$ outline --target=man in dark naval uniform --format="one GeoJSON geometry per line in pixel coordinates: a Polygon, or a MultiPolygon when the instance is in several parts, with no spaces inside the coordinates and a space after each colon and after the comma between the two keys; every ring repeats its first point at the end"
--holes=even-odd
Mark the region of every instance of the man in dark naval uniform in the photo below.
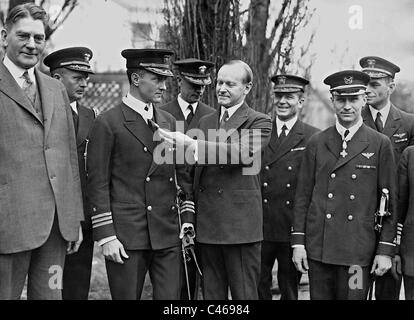
{"type": "Polygon", "coordinates": [[[306,124],[297,118],[305,100],[304,95],[305,86],[309,83],[306,79],[293,75],[276,75],[271,79],[274,83],[274,114],[272,118],[272,133],[270,142],[265,150],[261,175],[263,206],[263,234],[264,240],[262,244],[261,261],[261,272],[258,290],[259,299],[271,300],[272,270],[275,261],[277,258],[278,266],[277,276],[282,300],[296,300],[298,296],[298,285],[301,273],[297,271],[292,261],[292,253],[290,243],[290,235],[293,216],[293,207],[298,174],[303,154],[309,138],[319,130],[306,124]]]}
{"type": "Polygon", "coordinates": [[[397,219],[395,207],[396,198],[395,167],[392,145],[388,138],[365,125],[361,116],[361,109],[366,103],[366,88],[370,78],[363,72],[350,70],[335,73],[323,81],[330,86],[333,104],[337,118],[336,124],[322,132],[316,134],[309,140],[300,169],[294,209],[294,221],[292,231],[293,260],[298,270],[304,273],[309,269],[310,293],[311,299],[338,299],[342,300],[355,299],[366,299],[370,282],[369,277],[370,273],[381,276],[390,269],[395,252],[396,223],[397,219]],[[382,229],[378,242],[375,227],[375,213],[379,207],[381,194],[386,194],[389,200],[383,202],[384,206],[381,211],[388,211],[392,214],[382,220],[382,229]]]}
{"type": "Polygon", "coordinates": [[[202,102],[201,101],[206,86],[211,84],[211,80],[209,71],[215,65],[211,62],[191,58],[177,61],[173,63],[178,69],[178,83],[180,92],[176,99],[160,107],[160,109],[168,112],[184,125],[184,133],[194,128],[197,128],[199,120],[205,115],[210,114],[215,112],[215,110],[202,102]]]}
{"type": "Polygon", "coordinates": [[[87,177],[85,160],[88,137],[90,129],[96,116],[96,110],[83,106],[78,102],[83,98],[88,82],[90,74],[94,74],[89,63],[93,55],[92,51],[88,48],[82,47],[71,47],[56,51],[48,55],[44,60],[44,64],[50,68],[50,72],[52,77],[62,82],[66,89],[69,98],[75,130],[77,147],[78,159],[85,219],[82,223],[82,228],[84,239],[77,253],[67,256],[65,261],[63,277],[63,288],[62,295],[63,299],[74,300],[87,300],[89,291],[92,264],[93,250],[93,245],[91,221],[90,214],[87,209],[87,204],[86,181],[87,177]]]}
{"type": "MultiPolygon", "coordinates": [[[[201,101],[206,86],[211,84],[210,69],[215,65],[211,62],[191,58],[177,61],[173,63],[177,68],[178,72],[178,83],[180,92],[176,99],[160,107],[160,109],[168,112],[176,118],[177,122],[177,130],[181,130],[182,132],[191,134],[191,129],[198,129],[199,120],[204,116],[215,112],[215,110],[202,102],[201,101]]],[[[189,283],[191,298],[197,299],[198,292],[197,277],[197,268],[193,258],[187,262],[189,283]]],[[[184,281],[182,290],[181,299],[188,299],[187,281],[184,276],[184,281]]],[[[189,168],[190,172],[194,168],[189,168]]]]}
{"type": "MultiPolygon", "coordinates": [[[[392,104],[390,98],[396,87],[395,80],[395,74],[399,72],[400,68],[391,62],[379,57],[373,56],[366,56],[359,61],[363,72],[367,73],[371,78],[367,91],[367,104],[362,111],[362,116],[365,124],[389,137],[393,146],[396,166],[398,164],[401,156],[406,147],[414,144],[414,115],[405,112],[392,104]]],[[[393,268],[382,277],[377,279],[375,287],[375,296],[377,300],[399,300],[401,285],[401,261],[399,253],[399,243],[397,243],[397,253],[393,261],[393,268]]],[[[402,227],[402,221],[399,221],[398,228],[398,235],[401,235],[402,227]]]]}
{"type": "Polygon", "coordinates": [[[91,131],[87,162],[88,172],[88,193],[92,214],[93,237],[103,249],[112,299],[140,300],[147,270],[149,273],[153,288],[153,298],[159,300],[180,299],[182,279],[182,262],[179,218],[182,222],[181,230],[193,228],[194,212],[194,204],[191,200],[192,192],[192,181],[185,167],[162,161],[174,155],[171,148],[164,148],[154,132],[156,126],[170,130],[175,130],[175,119],[167,112],[154,108],[154,103],[159,103],[166,88],[166,78],[173,76],[168,62],[173,52],[168,50],[154,49],[128,49],[121,52],[127,63],[127,73],[131,88],[121,104],[98,117],[91,131]],[[176,201],[177,185],[181,188],[185,197],[180,218],[177,211],[176,201]],[[164,152],[165,159],[160,158],[164,152]]]}

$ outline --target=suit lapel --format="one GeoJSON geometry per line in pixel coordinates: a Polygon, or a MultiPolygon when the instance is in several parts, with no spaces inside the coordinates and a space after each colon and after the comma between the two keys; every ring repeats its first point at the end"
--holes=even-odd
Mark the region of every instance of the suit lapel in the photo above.
{"type": "MultiPolygon", "coordinates": [[[[172,129],[169,122],[168,121],[164,116],[164,115],[156,110],[156,108],[154,108],[154,114],[155,122],[161,127],[159,128],[171,130],[172,129]]],[[[154,160],[153,159],[153,161],[150,168],[148,172],[148,176],[149,176],[157,169],[158,165],[154,160]]],[[[161,139],[160,139],[154,142],[156,147],[157,146],[161,143],[161,139]]],[[[153,158],[154,159],[154,155],[153,158]]]]}
{"type": "MultiPolygon", "coordinates": [[[[202,130],[204,135],[203,140],[208,141],[209,139],[208,134],[208,130],[211,129],[216,130],[218,129],[221,110],[219,107],[218,110],[205,118],[204,119],[202,123],[202,127],[200,127],[200,130],[202,130]]],[[[199,181],[200,178],[203,170],[206,167],[202,166],[196,166],[195,173],[195,181],[199,181]]]]}
{"type": "Polygon", "coordinates": [[[269,151],[267,152],[274,154],[276,154],[276,152],[278,148],[278,134],[277,128],[276,121],[275,117],[272,117],[272,129],[271,138],[268,145],[269,147],[269,151]]]}
{"type": "Polygon", "coordinates": [[[362,110],[361,114],[365,125],[366,125],[371,128],[377,131],[375,123],[373,119],[368,105],[365,105],[362,110]]]}
{"type": "Polygon", "coordinates": [[[203,115],[202,108],[202,104],[203,103],[199,102],[194,115],[193,118],[190,123],[186,129],[186,131],[193,129],[197,127],[199,121],[203,115]]]}
{"type": "Polygon", "coordinates": [[[152,154],[155,147],[155,143],[153,140],[153,133],[146,122],[142,117],[142,116],[124,104],[122,104],[121,109],[124,115],[125,119],[125,126],[135,138],[139,140],[152,154]]]}
{"type": "Polygon", "coordinates": [[[172,103],[171,111],[170,109],[172,115],[174,116],[177,121],[185,121],[185,118],[179,105],[177,99],[175,99],[172,103]]]}
{"type": "Polygon", "coordinates": [[[346,152],[349,154],[344,158],[340,156],[335,166],[332,171],[334,171],[341,167],[360,154],[369,146],[369,144],[364,126],[361,126],[348,144],[346,152]]]}
{"type": "Polygon", "coordinates": [[[389,137],[392,137],[396,131],[397,131],[401,124],[401,115],[397,108],[393,105],[391,105],[390,111],[382,133],[389,137]]]}
{"type": "Polygon", "coordinates": [[[56,93],[53,92],[47,84],[47,82],[49,79],[48,77],[37,70],[35,70],[37,85],[39,94],[40,94],[43,112],[43,116],[45,120],[45,138],[47,138],[51,126],[53,113],[55,109],[55,100],[54,98],[56,93]]]}
{"type": "Polygon", "coordinates": [[[77,145],[80,146],[85,140],[88,136],[90,127],[94,119],[93,114],[93,112],[91,112],[86,108],[78,104],[78,111],[79,119],[77,137],[77,145]]]}
{"type": "Polygon", "coordinates": [[[31,114],[43,124],[43,119],[41,119],[35,111],[30,101],[23,91],[19,86],[9,71],[1,61],[0,66],[0,91],[1,91],[13,100],[20,106],[26,110],[31,114]]]}
{"type": "Polygon", "coordinates": [[[243,123],[247,120],[248,116],[249,108],[247,104],[245,103],[241,106],[237,110],[224,125],[224,129],[226,130],[226,141],[243,123]]]}
{"type": "Polygon", "coordinates": [[[342,140],[340,135],[337,131],[335,127],[336,126],[334,126],[329,129],[328,135],[327,133],[328,138],[326,142],[325,141],[328,150],[333,154],[336,159],[338,158],[340,153],[342,149],[342,140]]]}
{"type": "Polygon", "coordinates": [[[282,143],[277,149],[277,152],[274,152],[270,155],[269,153],[269,161],[266,160],[266,163],[272,163],[277,161],[290,151],[303,140],[304,136],[304,129],[303,124],[299,119],[294,125],[286,138],[282,143]]]}

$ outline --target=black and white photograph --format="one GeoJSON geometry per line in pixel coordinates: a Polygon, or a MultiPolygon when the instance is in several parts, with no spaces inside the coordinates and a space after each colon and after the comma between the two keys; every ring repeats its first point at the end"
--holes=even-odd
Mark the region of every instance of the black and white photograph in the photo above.
{"type": "Polygon", "coordinates": [[[270,309],[269,300],[414,300],[414,182],[414,0],[4,0],[0,2],[0,300],[156,300],[156,308],[147,312],[155,319],[249,318],[263,305],[270,309]]]}

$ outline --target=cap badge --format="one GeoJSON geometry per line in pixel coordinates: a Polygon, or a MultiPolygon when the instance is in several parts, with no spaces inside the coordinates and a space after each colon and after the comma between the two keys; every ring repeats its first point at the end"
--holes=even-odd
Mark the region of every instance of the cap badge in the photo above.
{"type": "Polygon", "coordinates": [[[89,62],[91,58],[91,55],[88,53],[84,53],[84,58],[86,62],[89,62]]]}
{"type": "Polygon", "coordinates": [[[369,68],[375,68],[376,60],[374,59],[367,59],[367,63],[369,68]]]}
{"type": "Polygon", "coordinates": [[[344,83],[347,85],[351,85],[353,82],[353,77],[351,76],[346,77],[344,79],[344,83]]]}
{"type": "Polygon", "coordinates": [[[200,66],[199,69],[199,73],[203,75],[206,73],[207,67],[205,66],[200,66]]]}
{"type": "Polygon", "coordinates": [[[284,76],[279,76],[278,79],[278,84],[280,85],[284,85],[286,83],[286,79],[288,79],[284,76]]]}

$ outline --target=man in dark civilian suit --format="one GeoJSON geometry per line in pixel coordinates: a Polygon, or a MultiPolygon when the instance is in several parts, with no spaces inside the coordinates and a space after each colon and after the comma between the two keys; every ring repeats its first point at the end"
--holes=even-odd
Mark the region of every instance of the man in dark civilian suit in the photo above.
{"type": "MultiPolygon", "coordinates": [[[[186,133],[193,129],[197,129],[199,121],[203,116],[216,112],[215,110],[202,102],[201,99],[204,93],[206,86],[211,84],[210,69],[215,65],[210,62],[191,58],[177,61],[173,63],[178,69],[178,82],[180,93],[176,99],[160,107],[159,109],[167,111],[177,119],[177,130],[183,129],[180,131],[186,133]]],[[[197,281],[197,268],[193,258],[187,262],[189,282],[191,297],[197,299],[198,290],[197,281]]],[[[184,276],[181,298],[183,300],[188,299],[187,281],[184,276]]],[[[193,169],[189,168],[190,172],[193,169]]]]}
{"type": "Polygon", "coordinates": [[[272,300],[271,290],[272,284],[272,271],[275,260],[277,259],[277,278],[282,300],[298,300],[298,286],[301,275],[296,269],[292,261],[292,252],[290,244],[290,237],[293,215],[293,208],[298,174],[303,154],[310,137],[319,130],[302,122],[298,117],[304,102],[304,94],[305,86],[309,83],[306,79],[293,75],[277,75],[271,78],[274,83],[274,115],[272,121],[272,133],[270,142],[264,153],[261,178],[263,205],[263,234],[264,240],[262,244],[261,261],[261,272],[258,290],[259,299],[272,300]]]}
{"type": "Polygon", "coordinates": [[[324,80],[325,84],[329,85],[337,120],[335,125],[311,137],[306,148],[300,169],[295,200],[292,234],[293,260],[297,269],[303,273],[309,270],[310,292],[311,299],[321,300],[366,300],[370,282],[370,272],[380,277],[391,268],[395,250],[396,224],[397,220],[396,207],[395,163],[391,143],[388,138],[363,124],[361,109],[366,103],[366,88],[370,77],[361,71],[345,70],[331,75],[324,80]],[[381,231],[378,242],[375,228],[375,214],[379,207],[381,194],[388,189],[388,211],[392,214],[383,219],[381,231]]]}
{"type": "Polygon", "coordinates": [[[196,128],[200,119],[204,116],[215,112],[215,110],[202,102],[201,102],[206,86],[211,84],[211,80],[209,71],[214,65],[213,63],[192,58],[176,61],[173,64],[178,68],[178,83],[180,92],[177,98],[159,108],[168,112],[175,117],[177,121],[184,125],[184,133],[191,129],[196,128]]]}
{"type": "Polygon", "coordinates": [[[27,299],[61,299],[62,274],[66,253],[76,252],[82,240],[82,232],[80,223],[83,219],[82,201],[76,147],[75,135],[68,97],[64,86],[58,81],[47,76],[35,69],[45,47],[45,28],[47,24],[47,14],[42,8],[31,3],[15,6],[9,13],[4,28],[1,32],[3,44],[6,48],[4,61],[0,63],[0,299],[19,299],[27,276],[27,299]]]}
{"type": "MultiPolygon", "coordinates": [[[[362,111],[362,115],[365,124],[377,131],[382,133],[390,139],[393,147],[396,165],[398,165],[402,153],[407,146],[414,145],[414,115],[404,112],[391,103],[390,98],[396,87],[395,80],[395,74],[399,72],[400,68],[391,62],[379,57],[371,56],[366,56],[359,61],[363,72],[367,73],[371,78],[367,91],[367,104],[362,111]]],[[[397,254],[393,260],[393,268],[386,274],[377,280],[375,286],[375,296],[377,300],[399,300],[401,285],[401,261],[397,245],[397,254]]],[[[403,225],[398,223],[398,233],[401,234],[403,225]]]]}
{"type": "Polygon", "coordinates": [[[250,67],[244,62],[236,60],[223,65],[218,73],[216,91],[220,107],[218,111],[202,118],[199,125],[201,131],[196,140],[178,132],[168,132],[162,129],[160,135],[171,144],[176,144],[178,148],[185,146],[189,161],[192,154],[197,166],[195,172],[197,244],[199,248],[203,275],[203,295],[205,299],[226,300],[230,289],[232,299],[250,300],[258,298],[257,289],[260,271],[260,253],[263,236],[263,226],[262,203],[259,176],[262,152],[269,142],[271,131],[271,120],[268,116],[255,111],[248,106],[245,99],[252,87],[253,75],[250,67]]]}
{"type": "Polygon", "coordinates": [[[62,295],[64,300],[87,300],[89,291],[92,264],[93,250],[93,243],[90,213],[88,210],[86,188],[86,181],[87,177],[86,168],[86,154],[89,131],[93,123],[97,113],[92,109],[86,107],[79,104],[79,100],[83,99],[88,82],[90,74],[94,74],[89,63],[93,55],[92,51],[88,48],[82,47],[71,47],[56,51],[48,55],[44,60],[44,64],[49,67],[50,71],[52,77],[62,82],[66,89],[72,110],[73,119],[76,136],[79,170],[81,185],[85,219],[82,223],[83,241],[77,253],[66,257],[63,276],[63,288],[62,295]]]}
{"type": "Polygon", "coordinates": [[[129,49],[121,51],[127,62],[127,73],[131,88],[121,104],[97,117],[90,134],[87,163],[88,175],[87,187],[89,204],[92,211],[92,225],[94,238],[102,248],[105,258],[110,290],[113,299],[140,300],[147,271],[149,271],[153,289],[153,298],[159,300],[180,299],[182,279],[182,260],[179,218],[182,222],[181,230],[193,228],[194,212],[194,204],[192,200],[192,180],[184,166],[176,166],[174,162],[162,163],[161,154],[165,151],[167,160],[174,150],[165,147],[154,134],[156,126],[170,130],[175,130],[175,119],[168,113],[162,110],[155,109],[153,104],[159,103],[166,88],[166,78],[173,76],[168,63],[173,51],[157,49],[129,49]],[[180,218],[176,205],[177,184],[182,190],[185,196],[180,218]]]}

